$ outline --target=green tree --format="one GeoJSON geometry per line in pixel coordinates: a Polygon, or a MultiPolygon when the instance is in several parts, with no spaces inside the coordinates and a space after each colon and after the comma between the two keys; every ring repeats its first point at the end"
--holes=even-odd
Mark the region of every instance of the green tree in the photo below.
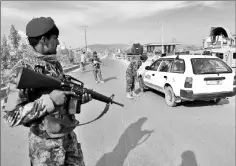
{"type": "Polygon", "coordinates": [[[18,61],[21,59],[22,59],[22,54],[19,50],[18,48],[19,48],[21,37],[18,33],[18,32],[13,24],[12,23],[10,30],[9,38],[11,47],[10,52],[11,52],[10,61],[10,66],[14,66],[17,62],[18,61]]]}
{"type": "Polygon", "coordinates": [[[6,36],[5,33],[2,39],[1,48],[1,65],[3,70],[6,69],[7,69],[7,66],[8,68],[10,58],[9,45],[8,45],[6,36]]]}
{"type": "Polygon", "coordinates": [[[13,48],[14,49],[18,49],[20,42],[21,38],[20,35],[19,35],[17,30],[16,30],[14,25],[11,25],[9,37],[11,44],[13,48]]]}

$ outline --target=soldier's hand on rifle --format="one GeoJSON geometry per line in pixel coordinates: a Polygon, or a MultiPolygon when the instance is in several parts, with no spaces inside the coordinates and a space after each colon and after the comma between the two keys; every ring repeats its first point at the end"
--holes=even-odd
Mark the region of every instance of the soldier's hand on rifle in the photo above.
{"type": "Polygon", "coordinates": [[[62,91],[58,90],[54,90],[50,93],[50,97],[53,102],[54,106],[60,106],[64,104],[66,100],[66,96],[71,95],[75,95],[75,93],[70,91],[62,91]]]}
{"type": "Polygon", "coordinates": [[[92,98],[90,94],[85,93],[84,95],[83,93],[82,100],[82,104],[84,104],[92,100],[92,98]]]}

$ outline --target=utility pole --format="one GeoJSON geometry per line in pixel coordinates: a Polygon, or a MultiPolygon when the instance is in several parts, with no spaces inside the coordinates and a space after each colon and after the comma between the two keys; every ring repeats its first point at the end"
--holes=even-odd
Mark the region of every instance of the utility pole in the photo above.
{"type": "Polygon", "coordinates": [[[86,54],[87,52],[87,43],[86,32],[86,28],[89,26],[82,26],[80,27],[84,28],[85,32],[85,40],[86,50],[86,54]]]}
{"type": "Polygon", "coordinates": [[[163,42],[163,23],[166,21],[160,20],[162,21],[158,21],[158,24],[160,22],[162,26],[162,41],[161,39],[162,43],[162,53],[164,53],[163,42]]]}

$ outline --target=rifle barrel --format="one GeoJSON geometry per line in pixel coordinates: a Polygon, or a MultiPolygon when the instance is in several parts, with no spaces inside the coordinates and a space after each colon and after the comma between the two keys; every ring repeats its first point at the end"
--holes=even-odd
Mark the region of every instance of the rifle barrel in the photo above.
{"type": "Polygon", "coordinates": [[[124,107],[124,104],[123,104],[117,102],[113,101],[111,102],[122,107],[124,107]]]}

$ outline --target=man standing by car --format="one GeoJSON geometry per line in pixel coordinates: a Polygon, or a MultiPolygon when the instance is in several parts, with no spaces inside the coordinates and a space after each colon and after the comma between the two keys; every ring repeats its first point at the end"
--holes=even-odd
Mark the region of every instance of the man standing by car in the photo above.
{"type": "MultiPolygon", "coordinates": [[[[75,109],[66,106],[65,102],[69,101],[73,103],[73,101],[66,97],[73,96],[74,92],[66,91],[54,90],[48,94],[42,91],[42,89],[16,89],[17,83],[15,80],[18,76],[17,69],[19,67],[25,67],[39,73],[53,77],[60,80],[66,77],[65,76],[62,67],[58,60],[56,58],[56,50],[59,43],[58,38],[59,30],[51,17],[41,17],[32,19],[26,26],[26,33],[30,45],[30,49],[26,50],[25,56],[22,60],[18,62],[10,77],[10,90],[8,94],[4,109],[4,119],[9,126],[13,127],[21,125],[29,128],[29,154],[31,166],[46,166],[44,165],[57,166],[67,165],[74,166],[84,166],[83,154],[80,145],[77,141],[77,138],[74,129],[79,122],[75,119],[75,115],[61,114],[61,112],[68,112],[69,109],[75,109]],[[69,120],[65,124],[65,119],[69,120]]],[[[91,96],[86,94],[82,98],[82,103],[85,103],[91,100],[91,96]]]]}
{"type": "MultiPolygon", "coordinates": [[[[142,64],[143,63],[147,60],[148,57],[145,55],[141,55],[138,60],[131,61],[126,71],[126,97],[130,99],[133,99],[133,97],[137,97],[140,95],[138,95],[134,92],[135,88],[135,81],[137,78],[137,71],[142,64]]],[[[141,81],[141,85],[142,87],[142,83],[141,81]]]]}

